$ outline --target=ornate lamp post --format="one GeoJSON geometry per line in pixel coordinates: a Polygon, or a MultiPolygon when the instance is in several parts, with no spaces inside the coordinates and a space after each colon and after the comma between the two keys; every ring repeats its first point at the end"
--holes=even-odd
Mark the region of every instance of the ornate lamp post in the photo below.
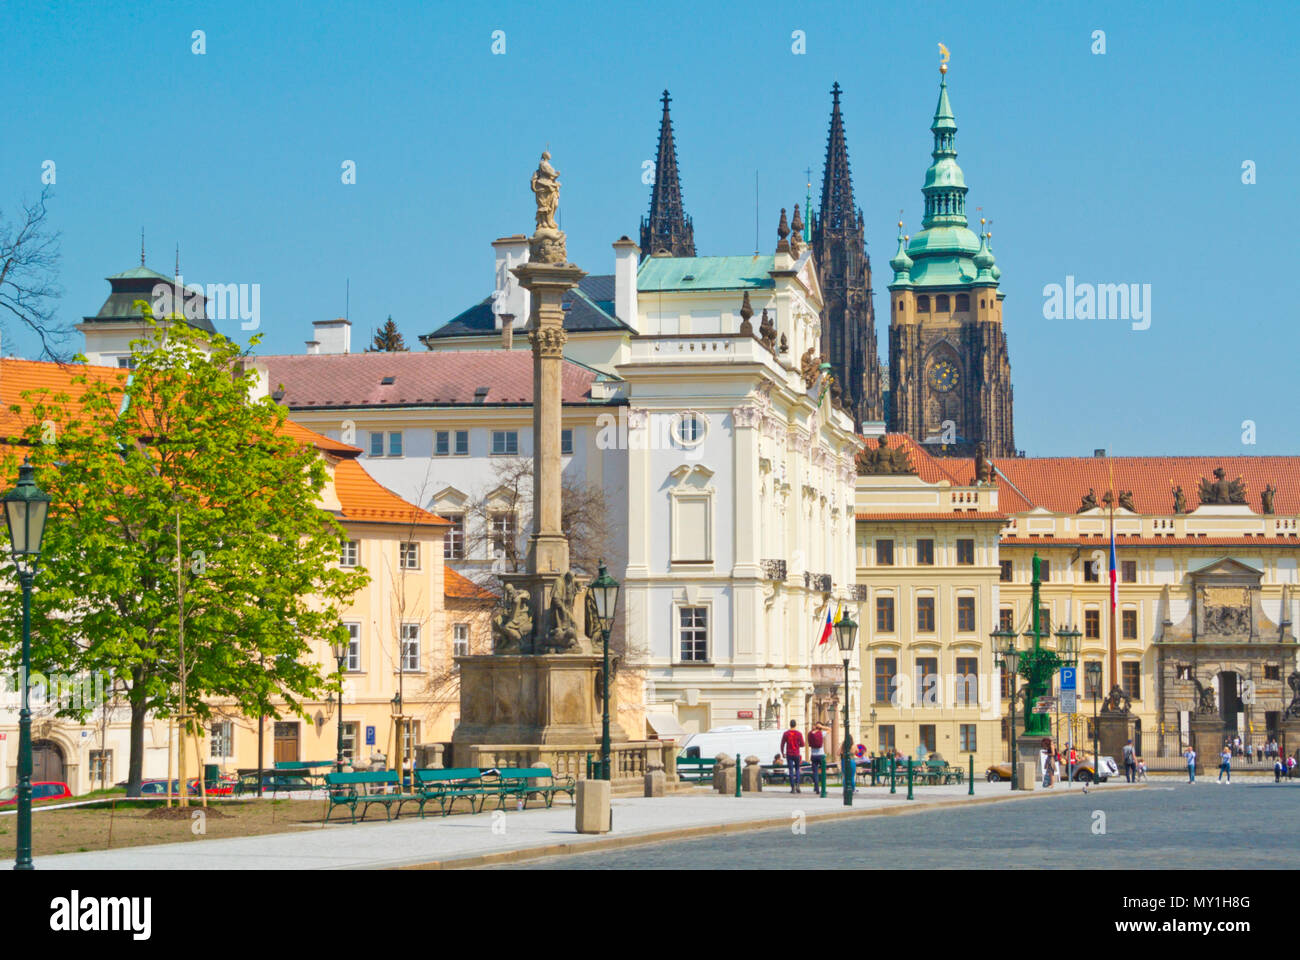
{"type": "Polygon", "coordinates": [[[849,677],[850,657],[853,651],[859,624],[853,620],[851,613],[846,613],[834,627],[838,644],[843,655],[844,673],[844,734],[841,755],[841,767],[843,786],[843,804],[851,807],[854,788],[854,778],[849,775],[852,741],[850,733],[850,714],[849,677]]]}
{"type": "MultiPolygon", "coordinates": [[[[1081,634],[1077,629],[1067,628],[1056,632],[1059,644],[1060,656],[1066,666],[1076,664],[1081,634]]],[[[1073,747],[1074,714],[1067,714],[1067,741],[1070,747],[1073,747]]],[[[1067,758],[1067,784],[1073,783],[1073,769],[1067,758]]],[[[1059,720],[1058,722],[1058,741],[1060,737],[1059,720]]]]}
{"type": "Polygon", "coordinates": [[[342,773],[344,764],[343,749],[343,721],[342,717],[343,699],[343,672],[348,650],[348,643],[342,639],[335,639],[332,645],[332,649],[336,662],[339,681],[338,706],[338,724],[336,754],[336,771],[342,773]]]}
{"type": "Polygon", "coordinates": [[[1092,688],[1094,703],[1094,764],[1093,769],[1095,778],[1098,771],[1099,756],[1098,703],[1099,692],[1101,683],[1102,665],[1100,661],[1090,661],[1086,666],[1086,671],[1089,683],[1092,688]]]}
{"type": "Polygon", "coordinates": [[[40,490],[33,479],[34,469],[24,457],[16,487],[5,495],[3,500],[10,539],[11,555],[19,575],[23,599],[22,648],[22,704],[20,714],[19,773],[17,823],[16,870],[33,870],[31,816],[32,794],[31,780],[32,772],[31,714],[29,702],[30,650],[30,601],[32,585],[40,556],[50,497],[40,490]]]}
{"type": "Polygon", "coordinates": [[[991,634],[998,654],[997,661],[1007,675],[1011,677],[1009,748],[1011,756],[1011,790],[1018,789],[1017,772],[1016,727],[1017,675],[1020,653],[1016,646],[1016,635],[1014,631],[999,628],[991,634]]]}
{"type": "Polygon", "coordinates": [[[602,676],[602,704],[601,779],[611,780],[610,747],[610,718],[609,707],[611,698],[609,644],[610,634],[614,619],[620,584],[608,574],[605,565],[601,560],[597,578],[587,587],[593,594],[602,634],[603,657],[602,676]]]}

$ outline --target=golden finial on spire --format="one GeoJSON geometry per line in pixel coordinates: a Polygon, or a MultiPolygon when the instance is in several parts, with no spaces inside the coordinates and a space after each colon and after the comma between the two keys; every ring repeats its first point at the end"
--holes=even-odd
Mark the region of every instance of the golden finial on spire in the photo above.
{"type": "Polygon", "coordinates": [[[950,57],[948,48],[940,41],[938,45],[941,54],[941,58],[940,70],[941,74],[946,74],[948,67],[947,65],[950,57]]]}

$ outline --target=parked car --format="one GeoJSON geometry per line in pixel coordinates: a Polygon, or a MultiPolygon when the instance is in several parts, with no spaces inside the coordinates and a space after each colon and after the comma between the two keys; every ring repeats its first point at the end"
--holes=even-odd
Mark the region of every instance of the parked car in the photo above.
{"type": "MultiPolygon", "coordinates": [[[[73,795],[66,783],[48,781],[32,783],[32,801],[45,801],[61,799],[71,799],[73,795]]],[[[17,785],[0,790],[0,806],[13,804],[17,804],[17,785]]]]}
{"type": "Polygon", "coordinates": [[[989,766],[986,770],[986,780],[989,782],[1010,781],[1011,777],[1011,765],[1008,763],[999,763],[989,766]]]}
{"type": "Polygon", "coordinates": [[[1098,760],[1098,769],[1094,769],[1093,758],[1080,758],[1075,768],[1074,777],[1075,781],[1100,782],[1106,782],[1110,776],[1118,777],[1120,772],[1114,759],[1109,756],[1101,756],[1098,760]]]}

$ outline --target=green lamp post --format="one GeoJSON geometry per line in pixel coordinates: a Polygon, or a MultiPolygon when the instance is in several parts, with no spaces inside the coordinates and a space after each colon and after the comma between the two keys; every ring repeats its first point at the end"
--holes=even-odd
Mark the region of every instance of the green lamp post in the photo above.
{"type": "Polygon", "coordinates": [[[608,781],[611,777],[610,713],[609,708],[611,698],[609,644],[620,586],[619,582],[609,575],[602,559],[599,564],[598,576],[588,587],[594,596],[597,613],[602,633],[603,649],[602,684],[602,705],[601,778],[608,781]]]}
{"type": "Polygon", "coordinates": [[[1086,671],[1094,702],[1094,723],[1093,727],[1094,755],[1093,776],[1095,777],[1099,769],[1099,757],[1098,700],[1101,682],[1102,666],[1100,661],[1089,661],[1086,666],[1086,671]]]}
{"type": "Polygon", "coordinates": [[[1025,736],[1050,737],[1051,729],[1049,714],[1034,712],[1034,706],[1038,700],[1047,694],[1053,673],[1061,667],[1076,665],[1072,640],[1080,634],[1070,630],[1056,632],[1062,649],[1060,653],[1042,648],[1042,640],[1051,633],[1043,630],[1040,617],[1040,558],[1035,554],[1032,561],[1033,578],[1031,583],[1032,609],[1032,628],[1023,634],[1032,640],[1032,648],[1024,651],[1020,658],[1020,675],[1026,679],[1028,688],[1025,707],[1025,736]]]}
{"type": "Polygon", "coordinates": [[[32,758],[30,693],[30,602],[32,585],[40,557],[50,497],[40,490],[33,479],[34,469],[25,457],[16,487],[7,493],[3,499],[9,532],[12,558],[19,575],[23,599],[22,642],[22,696],[18,772],[16,870],[32,870],[32,758]]]}
{"type": "Polygon", "coordinates": [[[854,778],[849,775],[852,741],[850,733],[850,682],[849,678],[850,658],[854,648],[859,624],[852,618],[851,613],[846,613],[834,627],[838,644],[843,655],[844,673],[844,733],[841,757],[841,769],[843,785],[843,804],[851,807],[854,788],[854,778]]]}
{"type": "Polygon", "coordinates": [[[1016,680],[1020,653],[1017,648],[1015,631],[1000,628],[991,634],[998,654],[997,662],[1012,679],[1012,686],[1010,698],[1010,715],[1009,748],[1011,756],[1011,790],[1018,790],[1017,772],[1016,721],[1017,684],[1016,680]]]}
{"type": "Polygon", "coordinates": [[[332,649],[336,662],[339,681],[338,703],[337,707],[338,717],[338,722],[336,752],[336,771],[342,773],[344,764],[343,749],[343,721],[342,717],[343,701],[343,673],[348,651],[348,642],[341,638],[333,640],[332,649]]]}

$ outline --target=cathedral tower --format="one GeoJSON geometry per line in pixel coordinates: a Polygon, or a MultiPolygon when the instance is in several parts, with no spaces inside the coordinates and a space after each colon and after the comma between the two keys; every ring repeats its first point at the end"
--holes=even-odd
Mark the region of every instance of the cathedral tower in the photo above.
{"type": "Polygon", "coordinates": [[[835,82],[819,215],[810,214],[811,244],[825,303],[821,316],[821,354],[828,359],[843,390],[843,403],[859,430],[864,421],[882,421],[881,382],[872,297],[870,260],[866,252],[863,213],[854,206],[853,190],[840,103],[840,86],[835,82]]]}
{"type": "Polygon", "coordinates": [[[925,204],[921,231],[909,240],[899,223],[899,249],[890,263],[895,275],[890,289],[890,431],[906,433],[938,454],[971,455],[982,441],[988,457],[1014,457],[1013,402],[1008,351],[1002,323],[1002,293],[998,290],[1000,273],[982,220],[979,237],[967,227],[965,179],[956,159],[956,123],[949,101],[944,63],[938,101],[931,129],[935,142],[923,189],[925,204]]]}
{"type": "Polygon", "coordinates": [[[669,108],[670,98],[666,89],[662,97],[663,108],[649,215],[641,221],[640,244],[642,256],[665,255],[676,257],[692,257],[696,256],[691,219],[685,215],[674,138],[669,108]]]}

